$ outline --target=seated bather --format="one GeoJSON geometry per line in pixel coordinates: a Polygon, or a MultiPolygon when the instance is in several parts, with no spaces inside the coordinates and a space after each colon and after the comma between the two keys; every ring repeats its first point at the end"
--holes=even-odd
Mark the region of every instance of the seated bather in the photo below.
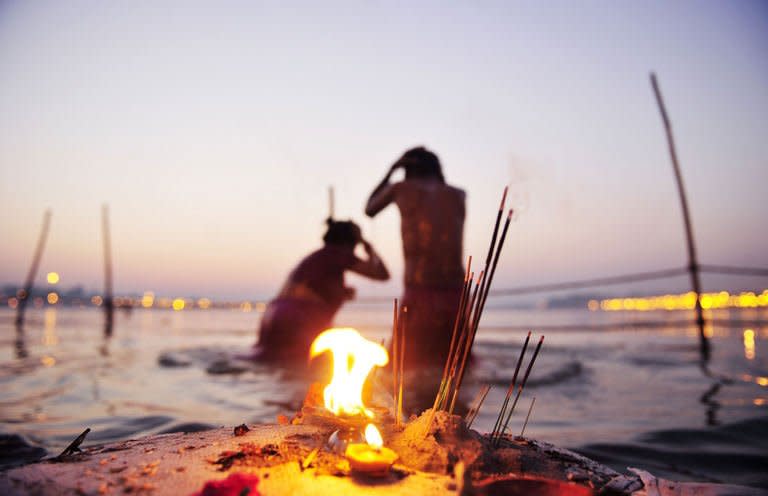
{"type": "Polygon", "coordinates": [[[355,297],[355,289],[345,285],[344,273],[348,270],[372,279],[383,281],[389,279],[389,271],[371,245],[362,238],[360,228],[352,221],[336,221],[329,219],[327,231],[323,238],[324,246],[304,258],[291,272],[279,293],[268,305],[262,317],[256,349],[256,355],[263,360],[307,360],[311,343],[318,334],[331,326],[334,316],[344,302],[355,297]],[[367,259],[358,258],[355,254],[355,249],[360,243],[367,255],[367,259]]]}

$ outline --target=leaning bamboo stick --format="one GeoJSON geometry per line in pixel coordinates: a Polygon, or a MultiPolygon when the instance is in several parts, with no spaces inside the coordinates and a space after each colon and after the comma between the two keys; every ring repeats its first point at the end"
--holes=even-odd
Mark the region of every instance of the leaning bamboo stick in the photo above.
{"type": "Polygon", "coordinates": [[[518,374],[528,345],[530,340],[531,331],[528,331],[525,341],[518,359],[513,377],[498,415],[492,431],[491,437],[493,438],[497,433],[497,431],[500,427],[511,396],[514,391],[518,374]]]}
{"type": "Polygon", "coordinates": [[[709,340],[705,331],[705,321],[702,307],[700,302],[701,284],[699,272],[700,268],[697,260],[696,247],[686,193],[676,151],[671,125],[656,77],[655,73],[651,73],[650,77],[652,86],[665,128],[669,151],[675,176],[684,223],[688,256],[688,267],[693,291],[696,295],[695,309],[697,325],[699,329],[700,353],[704,362],[708,361],[711,353],[709,340]]]}
{"type": "Polygon", "coordinates": [[[31,296],[32,289],[46,242],[50,226],[51,210],[47,209],[44,214],[41,230],[33,257],[23,289],[17,294],[18,298],[18,303],[15,323],[17,327],[21,328],[23,326],[25,309],[28,301],[31,296]]]}

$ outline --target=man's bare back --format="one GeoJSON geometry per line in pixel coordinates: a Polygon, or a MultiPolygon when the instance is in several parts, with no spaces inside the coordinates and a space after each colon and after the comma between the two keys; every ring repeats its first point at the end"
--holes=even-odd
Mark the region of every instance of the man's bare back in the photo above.
{"type": "Polygon", "coordinates": [[[405,264],[404,282],[406,286],[418,286],[428,288],[443,289],[461,287],[464,275],[462,265],[463,239],[463,227],[465,215],[465,194],[463,190],[437,181],[426,179],[410,179],[390,185],[369,201],[370,208],[367,212],[377,212],[393,201],[399,208],[401,215],[401,231],[405,264]]]}

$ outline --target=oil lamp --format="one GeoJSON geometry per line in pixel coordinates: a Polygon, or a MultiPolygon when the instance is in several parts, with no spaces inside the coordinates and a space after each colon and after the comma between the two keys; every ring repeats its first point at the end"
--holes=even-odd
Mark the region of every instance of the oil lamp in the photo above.
{"type": "Polygon", "coordinates": [[[372,424],[368,424],[365,429],[365,443],[349,443],[346,449],[345,455],[350,465],[351,470],[356,473],[377,477],[382,477],[387,475],[393,463],[397,460],[398,456],[393,450],[383,446],[383,440],[377,428],[372,424]]]}

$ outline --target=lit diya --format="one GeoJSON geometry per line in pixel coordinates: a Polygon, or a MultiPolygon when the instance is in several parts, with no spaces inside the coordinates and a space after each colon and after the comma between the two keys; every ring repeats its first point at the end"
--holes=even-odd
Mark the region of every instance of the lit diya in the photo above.
{"type": "Polygon", "coordinates": [[[365,435],[366,443],[352,443],[347,446],[345,455],[353,472],[378,477],[387,475],[393,463],[397,460],[398,456],[393,450],[383,446],[383,440],[377,428],[372,424],[368,424],[365,429],[365,435]]]}

